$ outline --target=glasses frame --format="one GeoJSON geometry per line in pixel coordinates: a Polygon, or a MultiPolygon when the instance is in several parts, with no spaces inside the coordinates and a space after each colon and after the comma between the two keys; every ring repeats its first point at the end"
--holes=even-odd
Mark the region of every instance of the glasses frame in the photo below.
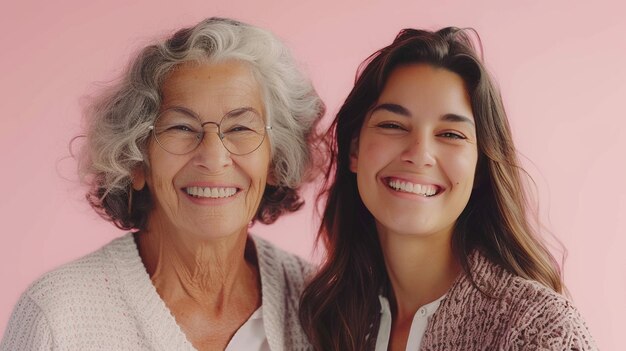
{"type": "Polygon", "coordinates": [[[217,134],[223,147],[231,154],[241,156],[249,154],[257,150],[263,143],[268,131],[273,129],[270,125],[266,125],[262,117],[264,127],[263,132],[263,137],[257,147],[250,151],[245,153],[235,153],[228,149],[223,140],[225,136],[221,131],[221,125],[224,118],[236,111],[251,111],[257,113],[251,108],[243,108],[230,111],[222,116],[219,123],[210,121],[204,122],[201,121],[200,116],[191,110],[183,107],[172,107],[159,112],[152,125],[148,127],[158,145],[165,151],[174,155],[184,155],[194,152],[202,143],[207,133],[203,128],[207,125],[215,125],[217,128],[216,134],[217,134]],[[156,122],[162,115],[169,111],[178,111],[188,115],[198,120],[202,129],[201,138],[193,149],[184,153],[174,153],[163,146],[156,135],[156,122]]]}

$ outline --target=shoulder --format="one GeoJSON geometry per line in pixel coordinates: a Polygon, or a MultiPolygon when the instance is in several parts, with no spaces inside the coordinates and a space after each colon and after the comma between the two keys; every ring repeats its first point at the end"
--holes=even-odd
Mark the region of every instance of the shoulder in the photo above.
{"type": "MultiPolygon", "coordinates": [[[[484,310],[484,315],[489,315],[499,322],[491,324],[503,338],[502,342],[516,349],[539,349],[547,347],[554,349],[568,349],[572,348],[584,350],[595,349],[594,342],[580,314],[568,298],[538,282],[520,277],[506,270],[502,267],[490,261],[482,255],[477,254],[472,257],[472,273],[477,286],[494,297],[487,297],[477,289],[471,289],[484,310]]],[[[470,289],[466,281],[466,289],[470,289]]]]}
{"type": "MultiPolygon", "coordinates": [[[[0,349],[22,350],[33,349],[51,349],[53,344],[59,344],[69,337],[76,338],[82,333],[86,335],[85,340],[91,340],[90,331],[86,326],[96,326],[101,331],[108,314],[115,313],[115,306],[121,306],[122,294],[114,261],[119,252],[133,243],[132,236],[128,235],[110,242],[100,249],[81,258],[48,272],[34,282],[22,295],[15,307],[7,328],[6,334],[0,349]],[[93,324],[96,320],[100,324],[93,324]]],[[[116,319],[118,326],[120,321],[116,319]]]]}
{"type": "Polygon", "coordinates": [[[34,282],[23,294],[30,299],[41,308],[44,313],[63,314],[77,308],[81,302],[88,303],[97,303],[100,298],[106,298],[106,292],[111,293],[111,287],[115,285],[117,280],[117,271],[115,267],[114,258],[119,250],[123,249],[133,242],[132,235],[128,234],[123,237],[114,240],[100,249],[74,261],[63,265],[45,274],[34,282]]]}
{"type": "MultiPolygon", "coordinates": [[[[536,281],[523,278],[507,270],[479,254],[474,254],[471,258],[471,272],[477,287],[488,294],[493,295],[491,299],[476,288],[474,293],[483,295],[485,299],[496,305],[501,309],[505,306],[504,311],[508,311],[513,315],[542,315],[549,312],[568,311],[575,311],[574,305],[564,296],[536,281]]],[[[465,279],[467,284],[469,279],[465,279]]]]}
{"type": "Polygon", "coordinates": [[[311,264],[295,255],[278,248],[266,240],[255,236],[251,236],[256,248],[259,267],[261,278],[263,306],[263,315],[266,332],[272,348],[293,350],[308,349],[308,342],[299,322],[298,312],[300,296],[314,268],[311,264]]]}
{"type": "Polygon", "coordinates": [[[279,271],[283,272],[285,279],[289,281],[298,282],[306,281],[314,272],[314,266],[310,263],[296,255],[283,250],[266,240],[257,236],[252,236],[257,251],[257,255],[262,271],[264,266],[270,268],[275,271],[279,271]]]}
{"type": "Polygon", "coordinates": [[[14,309],[6,328],[4,336],[0,342],[0,350],[51,350],[53,347],[53,339],[49,323],[46,316],[38,305],[25,293],[17,303],[14,309]]]}
{"type": "Polygon", "coordinates": [[[580,350],[595,350],[597,347],[580,313],[569,299],[537,282],[515,277],[513,281],[519,288],[512,294],[504,295],[504,299],[511,299],[514,312],[510,313],[511,319],[510,341],[512,345],[517,345],[524,349],[542,349],[547,348],[567,350],[573,349],[580,350]]]}

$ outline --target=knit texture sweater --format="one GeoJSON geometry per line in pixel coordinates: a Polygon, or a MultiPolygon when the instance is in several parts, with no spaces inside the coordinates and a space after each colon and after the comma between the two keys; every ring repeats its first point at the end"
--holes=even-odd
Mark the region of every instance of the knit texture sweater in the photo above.
{"type": "Polygon", "coordinates": [[[472,283],[467,275],[461,275],[455,282],[428,324],[420,349],[424,351],[439,350],[597,350],[595,343],[581,316],[571,302],[561,295],[535,281],[527,280],[513,274],[495,264],[476,251],[470,258],[471,271],[477,286],[496,297],[491,298],[480,292],[472,283]]]}
{"type": "MultiPolygon", "coordinates": [[[[93,253],[44,275],[29,287],[17,303],[0,346],[0,351],[33,350],[162,350],[166,351],[195,350],[182,331],[154,287],[138,253],[132,234],[126,234],[93,253]]],[[[304,286],[304,279],[311,271],[311,266],[295,256],[278,249],[263,239],[254,237],[261,279],[263,321],[268,342],[271,350],[304,350],[310,347],[298,319],[299,298],[304,286]]]]}

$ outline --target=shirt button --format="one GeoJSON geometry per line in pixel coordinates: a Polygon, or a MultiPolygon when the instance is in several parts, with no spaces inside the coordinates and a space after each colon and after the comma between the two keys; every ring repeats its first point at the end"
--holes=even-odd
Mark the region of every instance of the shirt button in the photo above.
{"type": "Polygon", "coordinates": [[[420,314],[421,316],[425,316],[426,314],[426,310],[425,308],[421,308],[420,310],[420,314]]]}

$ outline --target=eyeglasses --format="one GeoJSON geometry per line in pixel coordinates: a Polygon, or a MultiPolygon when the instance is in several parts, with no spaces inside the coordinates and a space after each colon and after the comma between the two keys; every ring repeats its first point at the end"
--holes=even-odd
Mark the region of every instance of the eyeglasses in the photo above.
{"type": "Polygon", "coordinates": [[[271,126],[266,126],[262,117],[251,108],[236,109],[224,115],[220,122],[202,122],[197,114],[185,108],[177,107],[163,110],[157,117],[154,123],[149,128],[153,133],[155,140],[165,151],[177,155],[183,155],[191,152],[197,148],[203,140],[205,135],[204,126],[209,125],[217,126],[217,133],[223,145],[231,154],[238,155],[248,154],[258,149],[263,142],[267,130],[271,130],[271,126]]]}

